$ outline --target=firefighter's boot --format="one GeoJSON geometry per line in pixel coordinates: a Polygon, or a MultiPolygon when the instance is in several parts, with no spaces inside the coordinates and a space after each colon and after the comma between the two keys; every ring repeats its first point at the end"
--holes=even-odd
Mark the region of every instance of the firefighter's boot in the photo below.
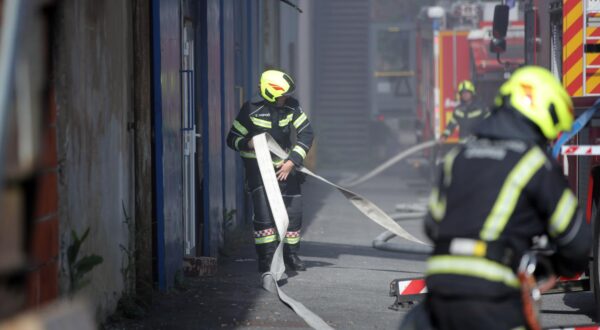
{"type": "Polygon", "coordinates": [[[258,259],[258,270],[260,274],[270,271],[271,264],[273,259],[274,253],[277,247],[277,242],[269,242],[271,243],[257,244],[256,248],[258,259]]]}
{"type": "Polygon", "coordinates": [[[299,247],[299,243],[295,244],[284,244],[284,262],[287,268],[291,270],[298,271],[305,271],[306,267],[303,261],[298,257],[297,252],[299,247]]]}

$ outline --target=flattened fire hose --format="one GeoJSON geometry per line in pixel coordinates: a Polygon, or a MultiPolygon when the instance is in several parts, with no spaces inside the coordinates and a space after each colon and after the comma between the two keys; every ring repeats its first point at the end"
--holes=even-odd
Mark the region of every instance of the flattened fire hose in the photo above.
{"type": "Polygon", "coordinates": [[[436,146],[439,142],[435,140],[431,140],[414,146],[400,153],[382,164],[368,173],[353,181],[344,185],[348,187],[352,187],[364,182],[372,178],[381,173],[393,165],[406,158],[411,155],[423,150],[436,146]]]}
{"type": "MultiPolygon", "coordinates": [[[[270,152],[282,159],[286,159],[289,155],[268,134],[264,133],[253,137],[253,142],[260,173],[262,178],[270,208],[273,215],[279,236],[284,237],[288,227],[289,220],[281,194],[273,166],[270,152]]],[[[277,281],[281,280],[285,270],[283,259],[283,242],[280,242],[274,255],[270,270],[262,275],[263,288],[271,292],[277,293],[281,301],[291,308],[313,328],[318,329],[332,329],[327,323],[300,303],[290,297],[278,287],[277,281]]],[[[401,237],[413,242],[425,245],[426,244],[406,231],[388,215],[373,203],[360,195],[333,183],[303,167],[299,167],[299,171],[315,178],[320,181],[336,188],[362,213],[374,222],[378,224],[397,236],[401,237]]]]}
{"type": "MultiPolygon", "coordinates": [[[[253,142],[260,173],[262,178],[270,208],[278,231],[279,237],[285,237],[289,223],[289,219],[277,180],[273,166],[272,159],[269,150],[267,135],[265,133],[253,137],[253,142]]],[[[278,294],[280,300],[291,308],[310,326],[315,329],[332,329],[326,322],[299,302],[293,299],[286,294],[279,287],[277,281],[281,280],[285,270],[283,259],[283,240],[281,240],[277,248],[270,266],[270,270],[262,275],[262,284],[263,288],[271,292],[278,294]]],[[[283,158],[287,158],[286,154],[283,158]]]]}

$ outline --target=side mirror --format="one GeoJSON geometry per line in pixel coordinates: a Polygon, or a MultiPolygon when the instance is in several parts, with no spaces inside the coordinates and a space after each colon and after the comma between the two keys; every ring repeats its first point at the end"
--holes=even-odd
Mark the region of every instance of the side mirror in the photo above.
{"type": "Polygon", "coordinates": [[[508,5],[496,5],[494,11],[493,24],[492,35],[492,39],[490,45],[490,51],[498,54],[506,52],[506,42],[505,38],[507,34],[507,32],[509,21],[509,9],[510,9],[508,5]]]}
{"type": "Polygon", "coordinates": [[[494,10],[493,23],[493,34],[492,32],[494,38],[506,38],[507,32],[509,21],[509,5],[496,5],[494,10]]]}

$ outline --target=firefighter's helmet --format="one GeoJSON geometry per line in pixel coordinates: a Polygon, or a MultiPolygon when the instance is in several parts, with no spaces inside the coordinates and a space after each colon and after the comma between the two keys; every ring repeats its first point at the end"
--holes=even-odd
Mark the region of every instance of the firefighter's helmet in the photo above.
{"type": "Polygon", "coordinates": [[[295,85],[293,81],[289,75],[284,72],[276,70],[267,70],[261,75],[260,82],[260,92],[263,98],[268,101],[274,103],[278,97],[290,94],[294,91],[295,85]]]}
{"type": "Polygon", "coordinates": [[[465,91],[469,91],[470,92],[474,95],[476,94],[476,90],[474,85],[471,81],[467,80],[462,80],[458,85],[457,90],[458,94],[459,94],[465,91]]]}
{"type": "Polygon", "coordinates": [[[514,72],[510,79],[500,87],[498,95],[495,100],[496,106],[508,105],[520,113],[533,122],[547,139],[552,140],[556,138],[561,131],[569,131],[573,123],[573,104],[569,95],[560,83],[547,69],[537,66],[526,66],[514,72]]]}

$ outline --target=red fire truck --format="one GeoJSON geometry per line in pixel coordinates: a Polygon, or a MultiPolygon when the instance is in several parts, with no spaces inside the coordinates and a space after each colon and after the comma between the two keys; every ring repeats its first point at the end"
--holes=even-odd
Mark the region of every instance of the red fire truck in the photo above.
{"type": "MultiPolygon", "coordinates": [[[[440,137],[451,117],[454,109],[458,103],[455,88],[461,80],[472,80],[476,87],[478,97],[485,105],[490,102],[497,89],[505,79],[506,74],[524,63],[523,52],[524,29],[523,14],[517,7],[510,11],[510,23],[506,40],[510,50],[504,56],[501,64],[495,55],[488,50],[492,34],[492,22],[495,3],[456,2],[447,7],[431,7],[424,11],[418,23],[416,40],[417,60],[417,115],[420,121],[422,139],[427,140],[440,137]]],[[[456,134],[447,141],[454,144],[457,139],[456,134]]]]}

